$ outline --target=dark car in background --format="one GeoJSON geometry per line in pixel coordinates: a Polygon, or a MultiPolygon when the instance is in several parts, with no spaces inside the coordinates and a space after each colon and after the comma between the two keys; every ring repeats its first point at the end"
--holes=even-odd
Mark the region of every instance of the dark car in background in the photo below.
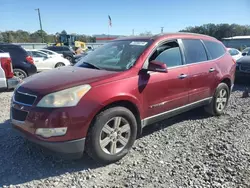
{"type": "Polygon", "coordinates": [[[245,56],[241,58],[238,61],[237,59],[236,75],[237,78],[244,78],[242,77],[248,78],[246,77],[250,78],[250,56],[248,55],[246,56],[245,56]]]}
{"type": "Polygon", "coordinates": [[[242,56],[249,56],[250,54],[250,47],[245,48],[242,52],[242,56]]]}
{"type": "Polygon", "coordinates": [[[0,50],[3,52],[8,52],[10,55],[12,62],[14,75],[19,78],[22,79],[23,79],[36,73],[37,73],[37,69],[34,63],[33,59],[28,52],[19,45],[12,44],[6,43],[0,43],[0,50]]]}
{"type": "Polygon", "coordinates": [[[67,59],[72,63],[74,64],[75,60],[74,56],[75,54],[75,53],[70,47],[66,46],[49,46],[44,48],[55,52],[56,52],[60,54],[63,54],[63,57],[67,59]]]}

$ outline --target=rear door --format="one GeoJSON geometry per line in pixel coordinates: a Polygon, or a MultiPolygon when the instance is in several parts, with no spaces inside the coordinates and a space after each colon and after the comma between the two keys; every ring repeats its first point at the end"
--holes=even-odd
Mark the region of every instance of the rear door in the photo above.
{"type": "Polygon", "coordinates": [[[215,80],[216,72],[216,65],[213,61],[209,61],[209,58],[205,48],[205,46],[201,40],[197,39],[182,39],[182,43],[184,50],[185,58],[185,62],[187,66],[189,74],[188,76],[189,102],[190,103],[201,101],[205,99],[207,99],[213,95],[213,92],[216,79],[215,80]]]}

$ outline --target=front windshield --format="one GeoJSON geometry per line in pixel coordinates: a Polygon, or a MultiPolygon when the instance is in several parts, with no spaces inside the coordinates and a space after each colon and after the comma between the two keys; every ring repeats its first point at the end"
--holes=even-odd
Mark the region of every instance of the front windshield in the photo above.
{"type": "Polygon", "coordinates": [[[123,71],[131,68],[135,63],[144,50],[151,44],[151,40],[121,40],[119,41],[114,41],[107,43],[104,45],[98,48],[94,51],[81,58],[75,65],[75,66],[80,67],[89,67],[85,65],[87,64],[91,64],[96,67],[100,69],[123,71]]]}

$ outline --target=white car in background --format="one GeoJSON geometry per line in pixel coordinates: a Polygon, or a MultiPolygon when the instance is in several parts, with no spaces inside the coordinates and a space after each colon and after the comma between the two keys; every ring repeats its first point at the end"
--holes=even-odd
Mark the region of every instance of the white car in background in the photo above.
{"type": "Polygon", "coordinates": [[[63,54],[60,54],[56,52],[46,49],[39,49],[37,50],[43,52],[47,54],[51,57],[59,57],[57,56],[63,57],[63,54]]]}
{"type": "Polygon", "coordinates": [[[36,49],[26,49],[27,52],[32,56],[34,60],[34,64],[36,65],[37,69],[38,73],[39,72],[52,69],[55,68],[65,66],[69,66],[72,64],[68,60],[60,56],[50,56],[47,54],[43,52],[36,49]]]}
{"type": "Polygon", "coordinates": [[[234,48],[227,48],[228,51],[235,61],[236,61],[242,57],[243,57],[241,52],[238,50],[234,48]]]}

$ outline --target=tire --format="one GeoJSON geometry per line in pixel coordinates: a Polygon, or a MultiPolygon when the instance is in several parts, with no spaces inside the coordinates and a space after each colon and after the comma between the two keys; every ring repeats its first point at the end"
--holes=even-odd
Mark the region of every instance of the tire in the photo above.
{"type": "Polygon", "coordinates": [[[107,164],[115,162],[123,158],[129,151],[133,145],[135,141],[137,133],[137,124],[136,119],[131,111],[126,108],[122,107],[114,107],[106,110],[97,115],[94,121],[90,127],[87,137],[85,146],[87,154],[97,162],[103,164],[107,164]],[[119,122],[119,118],[121,123],[120,125],[120,129],[117,129],[122,132],[122,128],[125,130],[131,129],[128,132],[119,133],[119,131],[115,132],[113,126],[115,121],[119,122]],[[123,143],[119,141],[123,138],[123,143]],[[108,126],[108,129],[103,128],[108,126]],[[102,148],[101,143],[104,143],[102,148]],[[116,146],[116,151],[115,148],[111,146],[116,146]],[[120,138],[118,137],[120,133],[120,138]],[[106,124],[109,123],[109,126],[106,124]],[[106,142],[103,140],[106,139],[106,142]],[[110,149],[112,148],[115,150],[110,149]],[[114,133],[111,132],[114,131],[114,133]]]}
{"type": "Polygon", "coordinates": [[[214,116],[219,116],[223,114],[224,114],[226,107],[227,107],[230,96],[230,94],[229,87],[224,83],[220,83],[217,88],[213,97],[212,100],[209,105],[205,107],[205,110],[210,114],[214,116]],[[224,105],[219,107],[218,103],[222,103],[224,105]],[[225,93],[225,97],[222,97],[222,92],[225,93]],[[215,102],[219,100],[222,102],[215,102]]]}
{"type": "Polygon", "coordinates": [[[60,67],[65,66],[65,64],[60,62],[56,64],[55,67],[56,68],[60,67]]]}
{"type": "Polygon", "coordinates": [[[70,63],[74,62],[73,61],[73,58],[69,56],[64,57],[71,62],[70,63]]]}
{"type": "Polygon", "coordinates": [[[28,77],[27,73],[21,69],[14,69],[13,72],[14,72],[14,76],[15,76],[22,80],[28,77]]]}

